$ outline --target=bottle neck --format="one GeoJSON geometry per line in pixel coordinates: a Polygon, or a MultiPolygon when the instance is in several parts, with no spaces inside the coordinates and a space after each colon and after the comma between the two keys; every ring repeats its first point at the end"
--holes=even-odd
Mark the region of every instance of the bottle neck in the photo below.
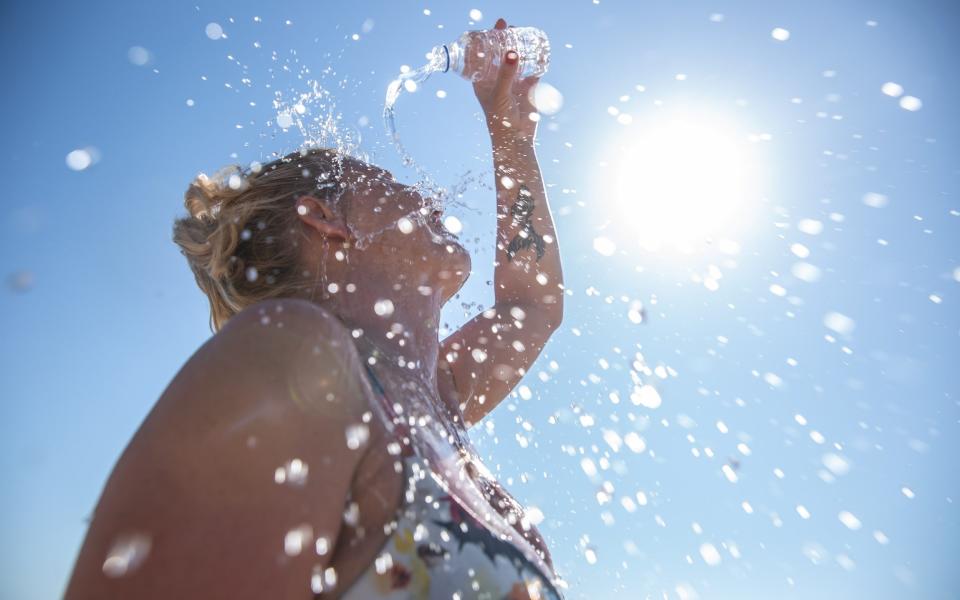
{"type": "Polygon", "coordinates": [[[462,75],[463,65],[463,44],[458,40],[441,47],[441,56],[442,62],[439,66],[443,68],[443,72],[454,72],[462,75]]]}
{"type": "Polygon", "coordinates": [[[450,70],[451,64],[451,55],[450,50],[448,45],[444,45],[442,48],[443,50],[443,54],[445,61],[444,66],[442,72],[446,73],[450,70]]]}

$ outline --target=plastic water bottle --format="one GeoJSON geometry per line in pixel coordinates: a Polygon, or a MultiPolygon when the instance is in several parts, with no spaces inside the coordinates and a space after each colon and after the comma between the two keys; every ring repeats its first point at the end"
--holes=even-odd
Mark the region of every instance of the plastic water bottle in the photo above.
{"type": "Polygon", "coordinates": [[[519,56],[518,77],[541,76],[546,72],[550,57],[550,46],[546,34],[537,28],[529,27],[515,27],[511,28],[464,32],[454,43],[435,47],[432,52],[431,63],[435,62],[444,64],[444,72],[449,71],[457,73],[469,80],[475,80],[494,75],[504,54],[511,49],[515,50],[519,56]]]}
{"type": "MultiPolygon", "coordinates": [[[[384,120],[387,131],[405,165],[417,167],[415,163],[402,146],[396,131],[394,106],[400,94],[405,90],[412,92],[435,72],[454,72],[473,82],[489,77],[494,77],[505,53],[512,49],[518,53],[518,78],[543,75],[547,70],[550,57],[550,46],[546,33],[534,27],[508,27],[508,28],[465,32],[455,41],[449,44],[434,47],[428,55],[428,62],[418,69],[401,73],[387,88],[384,112],[384,120]]],[[[417,168],[422,177],[427,175],[417,168]]]]}

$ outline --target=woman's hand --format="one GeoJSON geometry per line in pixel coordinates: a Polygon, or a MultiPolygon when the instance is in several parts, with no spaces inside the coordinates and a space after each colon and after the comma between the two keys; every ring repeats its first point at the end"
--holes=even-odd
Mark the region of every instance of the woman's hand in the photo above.
{"type": "MultiPolygon", "coordinates": [[[[516,77],[519,66],[519,56],[515,49],[507,49],[495,74],[473,82],[476,95],[484,111],[489,132],[495,148],[514,146],[518,143],[532,144],[535,136],[539,114],[532,101],[535,88],[539,80],[539,76],[532,76],[517,81],[516,77]]],[[[506,29],[507,23],[502,19],[498,19],[494,29],[506,29]]]]}

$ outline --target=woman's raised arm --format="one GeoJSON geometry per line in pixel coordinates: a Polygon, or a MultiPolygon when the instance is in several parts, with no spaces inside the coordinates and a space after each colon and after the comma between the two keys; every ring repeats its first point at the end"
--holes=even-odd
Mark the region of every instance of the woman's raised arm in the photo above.
{"type": "MultiPolygon", "coordinates": [[[[539,78],[533,77],[517,80],[518,58],[516,52],[510,51],[503,57],[496,80],[474,82],[474,88],[485,114],[492,145],[497,195],[497,238],[494,277],[495,306],[474,318],[442,342],[438,363],[452,372],[457,392],[462,400],[465,421],[469,424],[477,423],[512,390],[535,360],[563,317],[563,280],[558,241],[534,147],[535,134],[539,116],[531,99],[539,78]]],[[[506,28],[506,23],[500,18],[496,28],[506,28]]]]}

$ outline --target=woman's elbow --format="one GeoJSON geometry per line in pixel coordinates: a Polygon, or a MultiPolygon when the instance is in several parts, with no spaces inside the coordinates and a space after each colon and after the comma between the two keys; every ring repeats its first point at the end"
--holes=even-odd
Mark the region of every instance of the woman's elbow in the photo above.
{"type": "Polygon", "coordinates": [[[543,298],[544,310],[544,316],[547,327],[551,333],[558,329],[563,322],[563,292],[555,296],[547,296],[543,298]]]}

